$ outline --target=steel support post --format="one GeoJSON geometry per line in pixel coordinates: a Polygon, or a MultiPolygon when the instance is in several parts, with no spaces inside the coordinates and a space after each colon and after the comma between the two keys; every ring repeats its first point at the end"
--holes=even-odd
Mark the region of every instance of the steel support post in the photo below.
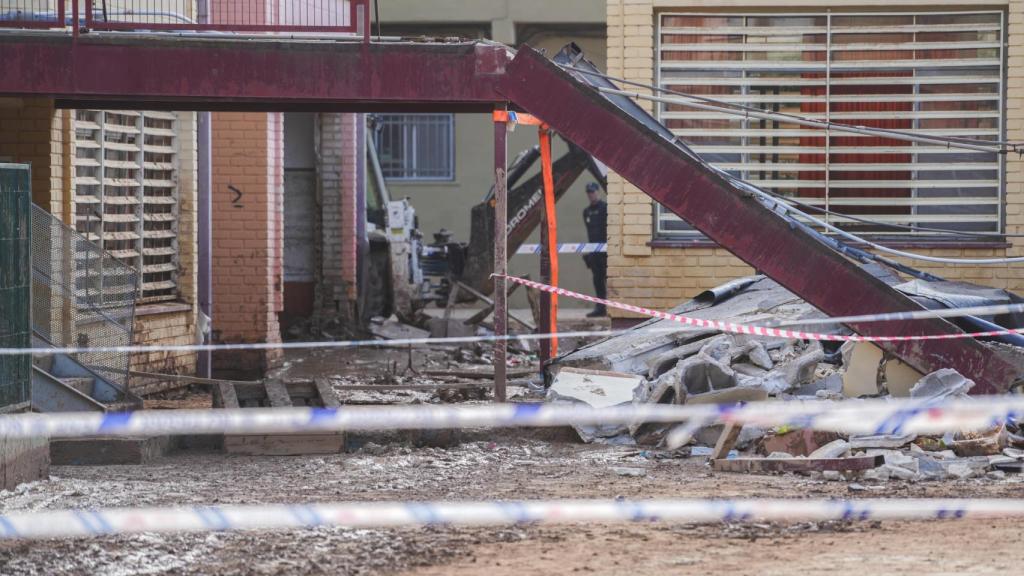
{"type": "Polygon", "coordinates": [[[505,121],[494,121],[495,217],[494,277],[494,300],[495,306],[493,316],[496,339],[494,345],[493,357],[494,367],[494,398],[496,402],[506,402],[506,362],[507,342],[504,338],[508,334],[507,317],[507,250],[507,125],[505,121]]]}

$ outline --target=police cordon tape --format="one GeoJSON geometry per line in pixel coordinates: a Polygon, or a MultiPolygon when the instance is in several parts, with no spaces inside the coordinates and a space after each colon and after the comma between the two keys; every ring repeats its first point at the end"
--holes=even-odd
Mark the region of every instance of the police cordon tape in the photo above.
{"type": "MultiPolygon", "coordinates": [[[[456,337],[322,341],[262,343],[191,344],[107,346],[92,347],[82,346],[15,348],[0,348],[0,356],[75,354],[89,353],[102,354],[112,353],[189,352],[261,350],[295,350],[338,349],[368,347],[401,347],[423,345],[473,344],[483,342],[514,341],[537,341],[555,338],[599,338],[644,332],[653,333],[672,333],[687,328],[696,330],[713,328],[728,332],[769,337],[838,341],[902,341],[988,337],[1012,334],[1024,334],[1024,328],[966,333],[900,336],[870,336],[814,333],[781,329],[770,326],[752,326],[684,316],[598,298],[513,276],[504,276],[507,280],[538,289],[586,301],[680,323],[681,328],[636,328],[613,330],[584,330],[531,334],[483,335],[456,337]]],[[[1024,312],[1024,303],[853,316],[802,320],[798,324],[835,324],[847,322],[877,322],[934,318],[949,318],[976,315],[991,315],[1024,312]]],[[[788,321],[779,320],[772,322],[773,326],[786,325],[788,321]]]]}
{"type": "Polygon", "coordinates": [[[542,524],[653,522],[699,523],[765,521],[795,522],[801,521],[934,520],[973,518],[1014,518],[1024,516],[1024,499],[866,499],[862,500],[752,499],[748,500],[593,500],[461,502],[397,502],[202,506],[187,508],[151,508],[17,512],[0,515],[0,539],[33,539],[96,536],[150,532],[206,532],[213,531],[333,527],[350,528],[381,528],[411,526],[488,526],[542,524]]]}
{"type": "Polygon", "coordinates": [[[765,427],[788,426],[853,434],[937,434],[959,430],[982,430],[1024,415],[1024,395],[1009,395],[939,401],[918,399],[819,401],[768,401],[745,404],[697,405],[632,404],[602,408],[568,403],[464,405],[360,406],[333,408],[272,408],[138,411],[111,413],[33,413],[0,415],[0,438],[210,434],[257,434],[299,432],[438,429],[457,428],[582,426],[606,424],[685,423],[685,428],[721,423],[732,423],[765,427]]]}
{"type": "MultiPolygon", "coordinates": [[[[557,247],[559,253],[573,253],[578,254],[601,253],[606,253],[607,243],[560,243],[557,247]]],[[[523,244],[517,249],[516,254],[540,254],[542,250],[542,244],[523,244]]]]}
{"type": "MultiPolygon", "coordinates": [[[[509,281],[539,290],[626,311],[637,313],[660,319],[675,321],[687,326],[705,329],[710,328],[732,333],[770,337],[826,341],[882,342],[954,339],[988,337],[1024,333],[1024,328],[974,332],[956,332],[944,334],[910,335],[885,335],[829,334],[798,331],[764,326],[754,326],[681,315],[600,298],[514,276],[497,275],[509,281]]],[[[862,321],[887,321],[912,319],[907,313],[900,313],[853,317],[847,318],[858,318],[862,321]]],[[[998,311],[1008,309],[1020,312],[1024,307],[1019,308],[1015,305],[1001,305],[992,308],[998,311]]],[[[972,314],[952,310],[945,317],[967,316],[972,314]]],[[[829,319],[825,324],[845,321],[841,319],[829,319]]],[[[923,315],[917,318],[939,317],[923,315]]],[[[973,314],[978,314],[975,306],[973,314]]]]}

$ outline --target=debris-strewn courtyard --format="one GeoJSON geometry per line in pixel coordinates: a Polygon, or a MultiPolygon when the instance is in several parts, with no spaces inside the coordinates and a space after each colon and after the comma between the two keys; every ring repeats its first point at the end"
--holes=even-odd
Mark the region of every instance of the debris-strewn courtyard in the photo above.
{"type": "MultiPolygon", "coordinates": [[[[148,535],[0,544],[0,566],[4,575],[301,574],[677,574],[790,574],[794,573],[875,574],[893,573],[1006,574],[1015,568],[1015,550],[1024,542],[1017,520],[910,522],[685,525],[655,524],[358,530],[327,528],[297,531],[148,535]]],[[[580,444],[566,431],[468,431],[460,445],[447,448],[418,448],[386,436],[371,438],[356,452],[326,456],[265,457],[227,456],[217,453],[177,453],[145,466],[53,467],[50,481],[32,483],[0,496],[0,511],[64,508],[363,500],[436,500],[582,498],[694,498],[1021,497],[1024,486],[1020,476],[927,482],[828,481],[816,476],[758,476],[709,472],[702,458],[622,447],[580,444]]]]}

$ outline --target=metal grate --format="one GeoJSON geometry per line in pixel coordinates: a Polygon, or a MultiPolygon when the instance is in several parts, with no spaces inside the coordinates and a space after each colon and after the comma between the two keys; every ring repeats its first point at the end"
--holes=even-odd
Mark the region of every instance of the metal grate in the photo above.
{"type": "MultiPolygon", "coordinates": [[[[38,206],[32,206],[32,330],[40,337],[57,347],[98,347],[127,346],[131,344],[135,305],[139,289],[139,276],[136,270],[115,258],[38,206]]],[[[123,352],[91,352],[76,355],[77,361],[106,379],[126,389],[130,355],[123,352]]]]}
{"type": "MultiPolygon", "coordinates": [[[[779,112],[848,124],[908,131],[926,135],[1000,141],[1004,128],[1004,12],[700,14],[665,13],[659,16],[657,75],[661,87],[779,112]]],[[[659,118],[706,160],[760,187],[841,213],[889,223],[971,231],[1000,232],[1002,219],[1003,161],[999,155],[855,134],[822,131],[784,122],[745,118],[662,103],[658,108],[659,118]]],[[[664,235],[692,232],[678,217],[658,207],[657,232],[664,235]]],[[[831,217],[832,222],[856,232],[897,234],[889,228],[861,224],[842,217],[831,217]]]]}
{"type": "Polygon", "coordinates": [[[0,27],[35,28],[44,28],[63,27],[65,23],[65,3],[61,0],[0,0],[0,27]]]}
{"type": "Polygon", "coordinates": [[[99,30],[220,30],[266,32],[317,32],[352,33],[356,31],[357,14],[364,10],[366,0],[351,1],[347,0],[232,0],[199,2],[187,0],[85,0],[86,22],[88,27],[99,30]],[[209,7],[208,14],[200,14],[205,5],[209,7]]]}
{"type": "Polygon", "coordinates": [[[141,300],[147,302],[177,299],[178,251],[177,237],[178,227],[177,149],[176,114],[171,112],[154,112],[77,110],[75,125],[76,156],[75,160],[76,228],[102,249],[142,271],[143,277],[141,300]]]}
{"type": "Polygon", "coordinates": [[[375,140],[384,178],[400,180],[454,180],[454,120],[452,114],[383,114],[378,117],[375,140]]]}

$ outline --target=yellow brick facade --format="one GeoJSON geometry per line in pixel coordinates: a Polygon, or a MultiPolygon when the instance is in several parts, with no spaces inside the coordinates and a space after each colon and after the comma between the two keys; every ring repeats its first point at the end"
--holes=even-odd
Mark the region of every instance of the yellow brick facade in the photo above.
{"type": "MultiPolygon", "coordinates": [[[[775,13],[798,9],[865,10],[915,10],[1004,9],[1007,13],[1006,137],[1009,141],[1024,142],[1024,0],[976,1],[906,0],[896,3],[880,0],[607,0],[608,47],[607,66],[609,74],[652,85],[655,75],[655,27],[657,15],[662,12],[762,11],[775,13]]],[[[613,172],[609,176],[608,199],[608,271],[609,297],[629,303],[663,309],[671,307],[703,290],[739,276],[750,274],[754,271],[724,249],[717,247],[652,247],[654,205],[649,197],[613,172]]],[[[905,261],[918,268],[954,280],[963,280],[1024,293],[1024,265],[958,266],[905,261]]],[[[1006,233],[1024,235],[1024,159],[1012,153],[1006,157],[1006,233]]],[[[1007,248],[912,249],[916,252],[937,256],[971,258],[1024,256],[1024,238],[1011,239],[1007,248]]],[[[649,111],[653,111],[652,102],[638,101],[649,111]]],[[[630,316],[620,311],[613,311],[615,315],[630,316]]],[[[630,90],[649,92],[632,86],[630,90]]]]}
{"type": "MultiPolygon", "coordinates": [[[[73,132],[74,111],[56,109],[51,98],[0,98],[0,160],[32,164],[32,201],[58,216],[66,224],[73,225],[74,206],[72,160],[75,156],[73,132]]],[[[197,166],[195,112],[179,113],[178,129],[179,245],[179,283],[180,297],[179,302],[137,307],[133,341],[136,345],[191,344],[195,342],[197,310],[197,273],[198,267],[196,203],[197,166]]],[[[195,373],[196,354],[181,352],[174,353],[158,352],[149,354],[135,354],[132,359],[132,370],[174,373],[195,373]]]]}

